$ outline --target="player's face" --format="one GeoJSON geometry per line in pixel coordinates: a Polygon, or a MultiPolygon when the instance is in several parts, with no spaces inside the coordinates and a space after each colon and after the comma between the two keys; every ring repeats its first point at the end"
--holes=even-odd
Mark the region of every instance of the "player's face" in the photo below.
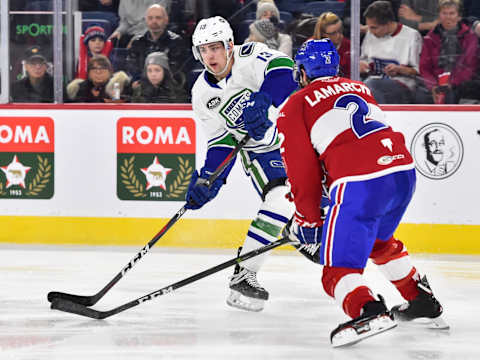
{"type": "Polygon", "coordinates": [[[161,84],[164,78],[164,69],[159,65],[153,64],[147,65],[147,69],[146,74],[149,81],[155,86],[157,86],[161,84]]]}
{"type": "Polygon", "coordinates": [[[439,21],[445,30],[450,30],[455,28],[460,20],[460,18],[458,10],[456,6],[445,6],[440,9],[439,16],[439,21]]]}
{"type": "Polygon", "coordinates": [[[330,39],[334,45],[338,48],[338,47],[341,43],[343,39],[343,27],[341,22],[340,21],[335,24],[329,25],[325,28],[325,32],[323,33],[323,37],[326,37],[330,39]]]}
{"type": "Polygon", "coordinates": [[[198,49],[205,65],[207,65],[214,73],[218,73],[222,71],[225,67],[227,63],[227,55],[226,50],[222,42],[216,42],[204,45],[200,45],[198,49]]]}
{"type": "Polygon", "coordinates": [[[385,37],[389,32],[389,25],[388,23],[384,25],[379,24],[375,19],[371,18],[366,18],[366,24],[368,27],[368,31],[372,33],[375,37],[380,38],[385,37]]]}
{"type": "Polygon", "coordinates": [[[444,154],[445,140],[443,134],[439,131],[435,131],[430,133],[428,137],[428,141],[426,145],[427,153],[427,157],[432,163],[437,164],[443,160],[444,154]]]}

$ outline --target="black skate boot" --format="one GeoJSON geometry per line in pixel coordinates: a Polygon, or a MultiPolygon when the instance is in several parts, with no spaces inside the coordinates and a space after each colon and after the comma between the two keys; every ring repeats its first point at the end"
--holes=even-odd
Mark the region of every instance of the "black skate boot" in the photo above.
{"type": "MultiPolygon", "coordinates": [[[[257,312],[263,310],[265,301],[268,300],[269,294],[258,282],[256,276],[256,272],[252,271],[237,264],[231,277],[229,286],[231,290],[230,294],[227,299],[227,304],[233,307],[249,311],[255,311],[257,312]]],[[[240,254],[241,249],[239,247],[238,254],[240,254]]]]}
{"type": "Polygon", "coordinates": [[[369,302],[364,305],[362,314],[358,317],[348,322],[339,325],[336,329],[332,331],[330,336],[332,347],[338,347],[348,345],[352,345],[364,339],[378,334],[393,328],[397,326],[393,318],[393,315],[389,312],[381,295],[378,295],[381,301],[373,301],[369,302]]]}
{"type": "Polygon", "coordinates": [[[417,286],[420,294],[414,299],[404,304],[394,306],[391,310],[395,318],[401,321],[411,321],[417,319],[429,319],[427,323],[430,328],[439,329],[448,329],[449,326],[441,317],[443,310],[442,306],[434,296],[425,275],[418,283],[417,286]]]}

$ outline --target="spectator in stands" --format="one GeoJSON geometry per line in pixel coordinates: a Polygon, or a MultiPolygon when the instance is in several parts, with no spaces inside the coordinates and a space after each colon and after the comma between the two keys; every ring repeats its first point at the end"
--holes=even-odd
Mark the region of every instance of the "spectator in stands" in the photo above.
{"type": "Polygon", "coordinates": [[[249,35],[245,42],[260,42],[266,44],[269,48],[282,51],[283,52],[290,57],[292,56],[292,48],[283,51],[279,48],[280,46],[279,35],[278,30],[275,26],[270,20],[266,19],[256,20],[249,26],[249,35]]]}
{"type": "Polygon", "coordinates": [[[119,0],[79,0],[78,7],[79,11],[105,11],[109,12],[118,13],[119,4],[119,0]]]}
{"type": "MultiPolygon", "coordinates": [[[[420,61],[420,73],[423,79],[424,83],[435,103],[457,103],[463,95],[465,85],[470,86],[467,82],[472,81],[477,67],[478,57],[478,40],[468,24],[461,19],[461,5],[460,0],[439,0],[439,24],[425,36],[420,61]],[[441,79],[448,79],[447,84],[439,83],[441,79]]],[[[430,102],[420,98],[419,102],[430,102]]]]}
{"type": "Polygon", "coordinates": [[[144,75],[140,81],[133,86],[133,91],[132,102],[147,103],[186,103],[188,99],[187,95],[181,84],[179,84],[173,79],[169,64],[167,54],[160,52],[155,52],[148,55],[145,62],[144,75]]]}
{"type": "Polygon", "coordinates": [[[345,77],[350,78],[351,65],[350,40],[343,35],[343,24],[341,19],[335,14],[331,12],[325,12],[318,17],[313,36],[314,39],[329,38],[336,47],[340,57],[339,71],[339,75],[345,77]]]}
{"type": "MultiPolygon", "coordinates": [[[[275,42],[278,42],[277,50],[281,51],[291,57],[292,55],[292,40],[291,36],[282,32],[279,25],[280,17],[280,13],[274,2],[274,1],[263,0],[263,1],[258,2],[257,6],[256,15],[256,20],[268,19],[274,24],[277,29],[275,38],[275,42]]],[[[251,32],[251,25],[250,27],[250,34],[251,32]]],[[[257,40],[263,42],[265,41],[257,40]]]]}
{"type": "Polygon", "coordinates": [[[425,34],[436,26],[438,22],[437,20],[438,10],[438,0],[403,0],[398,11],[398,18],[401,23],[418,30],[423,34],[425,34]]]}
{"type": "Polygon", "coordinates": [[[415,77],[418,73],[419,67],[419,59],[422,43],[422,37],[418,31],[395,21],[395,16],[391,4],[387,1],[375,1],[365,11],[365,15],[368,31],[362,43],[361,49],[360,68],[361,75],[366,78],[365,82],[370,88],[379,103],[397,103],[404,104],[411,103],[413,99],[413,92],[415,88],[415,77]]]}
{"type": "Polygon", "coordinates": [[[93,56],[100,55],[104,55],[108,57],[112,49],[112,42],[106,39],[105,31],[102,27],[98,26],[90,26],[81,37],[80,41],[79,58],[76,78],[87,79],[87,65],[89,61],[93,56]]]}
{"type": "Polygon", "coordinates": [[[38,103],[53,102],[54,95],[53,86],[53,78],[47,71],[47,61],[45,57],[41,52],[41,48],[38,46],[33,46],[27,50],[24,63],[26,75],[23,79],[18,80],[13,83],[12,93],[11,97],[13,102],[31,102],[38,103]]]}
{"type": "Polygon", "coordinates": [[[110,35],[109,39],[118,41],[114,43],[116,47],[127,47],[131,39],[135,36],[144,34],[147,29],[147,26],[145,22],[145,13],[150,6],[159,2],[159,0],[120,0],[118,12],[120,19],[119,25],[115,31],[110,35]]]}
{"type": "Polygon", "coordinates": [[[115,86],[119,86],[120,97],[125,100],[127,96],[131,95],[130,79],[125,72],[121,71],[114,73],[112,66],[108,58],[103,55],[96,55],[89,60],[88,65],[88,77],[86,80],[80,79],[76,79],[67,85],[67,93],[70,100],[76,102],[110,102],[117,97],[115,86]]]}
{"type": "MultiPolygon", "coordinates": [[[[377,0],[360,0],[360,31],[362,35],[367,33],[368,29],[365,20],[365,11],[370,5],[377,0]]],[[[348,34],[350,34],[351,10],[350,12],[352,0],[345,0],[345,6],[343,14],[343,24],[346,29],[348,34]]],[[[395,14],[396,14],[400,5],[400,0],[393,0],[389,2],[391,3],[395,14]]]]}
{"type": "Polygon", "coordinates": [[[138,81],[141,77],[147,55],[154,52],[163,52],[167,54],[169,61],[170,68],[175,70],[174,76],[177,81],[183,83],[185,80],[185,76],[181,71],[183,66],[189,58],[183,39],[177,34],[167,30],[169,19],[165,8],[162,5],[156,4],[149,7],[145,14],[145,17],[148,29],[144,34],[137,36],[133,39],[127,56],[126,65],[127,70],[133,81],[138,81]]]}

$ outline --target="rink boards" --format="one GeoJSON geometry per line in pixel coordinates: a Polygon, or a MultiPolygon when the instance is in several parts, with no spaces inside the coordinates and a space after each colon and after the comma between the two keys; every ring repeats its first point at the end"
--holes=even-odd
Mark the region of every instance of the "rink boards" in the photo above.
{"type": "MultiPolygon", "coordinates": [[[[202,166],[206,147],[202,129],[195,124],[190,105],[153,106],[105,105],[49,105],[45,106],[3,106],[0,119],[0,242],[47,244],[130,245],[144,246],[182,206],[191,170],[202,166]]],[[[385,106],[388,123],[405,134],[406,142],[416,161],[418,183],[415,196],[396,235],[404,241],[411,252],[480,254],[480,214],[477,210],[480,194],[478,185],[480,144],[479,107],[399,107],[385,106]]],[[[214,201],[198,211],[188,211],[156,246],[232,248],[241,244],[246,230],[260,203],[240,164],[236,164],[225,186],[214,201]]]]}

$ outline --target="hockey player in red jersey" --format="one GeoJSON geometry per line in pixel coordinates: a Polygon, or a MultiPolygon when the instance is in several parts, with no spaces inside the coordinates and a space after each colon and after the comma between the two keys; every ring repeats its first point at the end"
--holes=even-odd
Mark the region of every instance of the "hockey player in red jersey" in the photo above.
{"type": "Polygon", "coordinates": [[[339,325],[331,334],[331,342],[335,347],[354,343],[395,327],[394,317],[403,320],[411,320],[422,317],[430,318],[432,327],[441,328],[449,327],[440,317],[443,309],[433,294],[425,277],[421,279],[417,270],[412,264],[405,245],[393,235],[414,193],[416,178],[413,159],[406,147],[403,135],[387,125],[384,114],[377,104],[369,88],[363,82],[337,77],[339,57],[334,45],[327,39],[306,41],[295,56],[295,76],[302,89],[292,95],[282,109],[277,122],[282,143],[281,148],[296,208],[290,235],[303,243],[320,243],[319,262],[324,265],[322,277],[323,288],[329,296],[333,297],[352,320],[339,325]],[[408,302],[388,310],[382,297],[373,294],[362,275],[369,257],[408,302]],[[329,209],[323,221],[321,211],[322,185],[327,187],[330,199],[329,209]]]}

